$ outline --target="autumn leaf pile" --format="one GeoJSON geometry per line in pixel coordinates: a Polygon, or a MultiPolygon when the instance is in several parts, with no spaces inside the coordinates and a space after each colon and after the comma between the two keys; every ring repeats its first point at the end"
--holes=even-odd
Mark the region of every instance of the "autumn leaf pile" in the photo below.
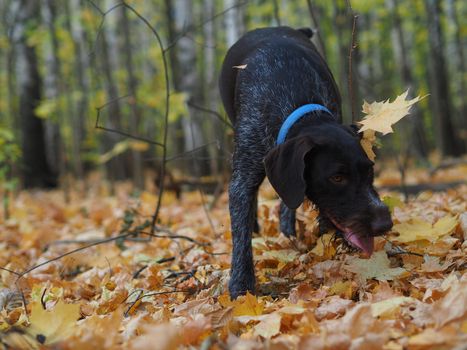
{"type": "MultiPolygon", "coordinates": [[[[0,219],[0,264],[4,269],[0,271],[1,343],[14,349],[165,349],[188,348],[215,349],[449,349],[467,343],[467,279],[465,275],[467,243],[467,185],[442,193],[423,193],[404,204],[397,194],[386,194],[385,200],[391,207],[395,224],[393,231],[385,237],[376,239],[375,252],[370,260],[351,250],[331,232],[320,236],[316,221],[317,213],[309,203],[298,211],[298,238],[290,240],[278,232],[278,202],[272,189],[266,183],[261,189],[259,201],[259,218],[261,233],[253,238],[254,255],[258,285],[258,296],[248,295],[231,302],[227,289],[230,261],[231,238],[227,195],[223,194],[211,209],[211,196],[201,196],[199,192],[184,193],[179,201],[169,192],[165,197],[155,238],[137,232],[149,232],[146,222],[152,215],[157,199],[150,191],[132,195],[128,184],[118,185],[115,195],[110,195],[101,181],[94,180],[87,191],[71,191],[69,203],[62,192],[23,192],[13,202],[9,220],[0,219]],[[49,261],[67,252],[127,232],[135,232],[129,238],[96,245],[54,261],[49,261]],[[27,303],[25,309],[20,291],[27,303]]],[[[459,170],[465,177],[466,167],[459,170]]]]}

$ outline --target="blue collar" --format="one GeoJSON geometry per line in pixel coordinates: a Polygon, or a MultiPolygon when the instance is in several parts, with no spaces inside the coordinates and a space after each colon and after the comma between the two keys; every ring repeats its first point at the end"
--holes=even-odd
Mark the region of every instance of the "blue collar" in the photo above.
{"type": "Polygon", "coordinates": [[[325,106],[318,104],[307,104],[298,108],[291,113],[286,119],[283,123],[278,134],[276,142],[277,145],[281,144],[285,141],[288,132],[293,125],[295,123],[301,118],[308,113],[316,111],[323,111],[328,113],[332,115],[332,113],[325,106]]]}

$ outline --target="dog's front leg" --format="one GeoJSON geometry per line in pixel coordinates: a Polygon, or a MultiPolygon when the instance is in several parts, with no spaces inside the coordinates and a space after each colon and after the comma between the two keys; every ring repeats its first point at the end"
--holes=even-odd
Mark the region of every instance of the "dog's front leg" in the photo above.
{"type": "Polygon", "coordinates": [[[254,172],[252,168],[243,169],[244,162],[236,162],[234,158],[234,168],[229,188],[229,204],[233,247],[231,265],[231,273],[229,287],[231,298],[235,298],[240,295],[244,294],[248,291],[254,293],[255,289],[255,278],[251,240],[255,217],[257,190],[265,175],[258,172],[254,172]],[[242,164],[239,167],[238,163],[242,164]]]}
{"type": "Polygon", "coordinates": [[[285,234],[287,237],[296,236],[295,222],[296,220],[296,210],[288,208],[282,200],[280,203],[280,226],[281,232],[285,234]]]}

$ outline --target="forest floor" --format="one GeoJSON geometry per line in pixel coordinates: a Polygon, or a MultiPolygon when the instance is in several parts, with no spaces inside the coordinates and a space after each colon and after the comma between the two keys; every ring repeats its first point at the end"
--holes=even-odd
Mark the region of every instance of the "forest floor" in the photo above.
{"type": "MultiPolygon", "coordinates": [[[[347,248],[330,232],[319,237],[316,221],[317,213],[309,203],[298,211],[298,239],[290,240],[278,232],[278,202],[272,188],[266,184],[262,186],[259,201],[259,222],[262,230],[253,240],[256,274],[259,287],[258,296],[248,295],[231,302],[227,290],[230,262],[231,237],[227,194],[223,193],[212,208],[207,207],[213,198],[195,191],[182,194],[180,201],[171,193],[165,194],[155,238],[145,222],[150,221],[157,201],[154,190],[133,194],[129,184],[118,184],[112,196],[102,180],[90,179],[87,191],[70,190],[70,200],[66,203],[63,191],[23,191],[12,201],[10,219],[0,218],[0,310],[1,344],[16,349],[167,349],[185,348],[220,349],[465,349],[467,332],[467,184],[436,193],[426,191],[411,197],[406,204],[398,193],[381,193],[391,208],[395,226],[389,234],[375,240],[375,253],[369,258],[347,248]],[[85,248],[56,260],[65,253],[81,248],[85,248]],[[126,238],[115,239],[118,234],[126,238]]],[[[420,170],[407,173],[408,182],[465,181],[467,169],[465,165],[436,172],[436,179],[420,170]]],[[[397,172],[387,171],[375,181],[380,187],[397,184],[397,172]]]]}

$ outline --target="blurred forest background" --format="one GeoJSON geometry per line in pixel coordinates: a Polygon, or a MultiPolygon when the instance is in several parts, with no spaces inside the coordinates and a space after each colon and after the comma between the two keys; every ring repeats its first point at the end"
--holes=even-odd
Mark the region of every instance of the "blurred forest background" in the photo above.
{"type": "Polygon", "coordinates": [[[467,139],[465,50],[467,27],[467,2],[459,0],[353,0],[351,9],[347,0],[128,0],[124,3],[116,0],[0,0],[0,185],[6,194],[19,188],[68,186],[70,179],[85,180],[90,171],[102,170],[109,181],[130,179],[138,190],[145,187],[145,174],[151,173],[152,180],[160,181],[162,163],[166,164],[167,187],[178,190],[183,183],[192,184],[202,179],[222,186],[228,178],[232,145],[232,130],[221,105],[217,86],[218,72],[227,49],[246,31],[257,27],[283,25],[316,29],[313,40],[329,64],[343,96],[345,123],[352,122],[352,103],[357,113],[353,119],[360,120],[363,100],[370,101],[392,99],[410,87],[410,96],[429,94],[397,128],[397,133],[385,138],[377,160],[396,159],[399,163],[433,167],[433,153],[438,160],[461,156],[466,150],[467,139]],[[353,11],[358,16],[352,62],[353,98],[349,97],[349,50],[352,40],[353,11]]]}

